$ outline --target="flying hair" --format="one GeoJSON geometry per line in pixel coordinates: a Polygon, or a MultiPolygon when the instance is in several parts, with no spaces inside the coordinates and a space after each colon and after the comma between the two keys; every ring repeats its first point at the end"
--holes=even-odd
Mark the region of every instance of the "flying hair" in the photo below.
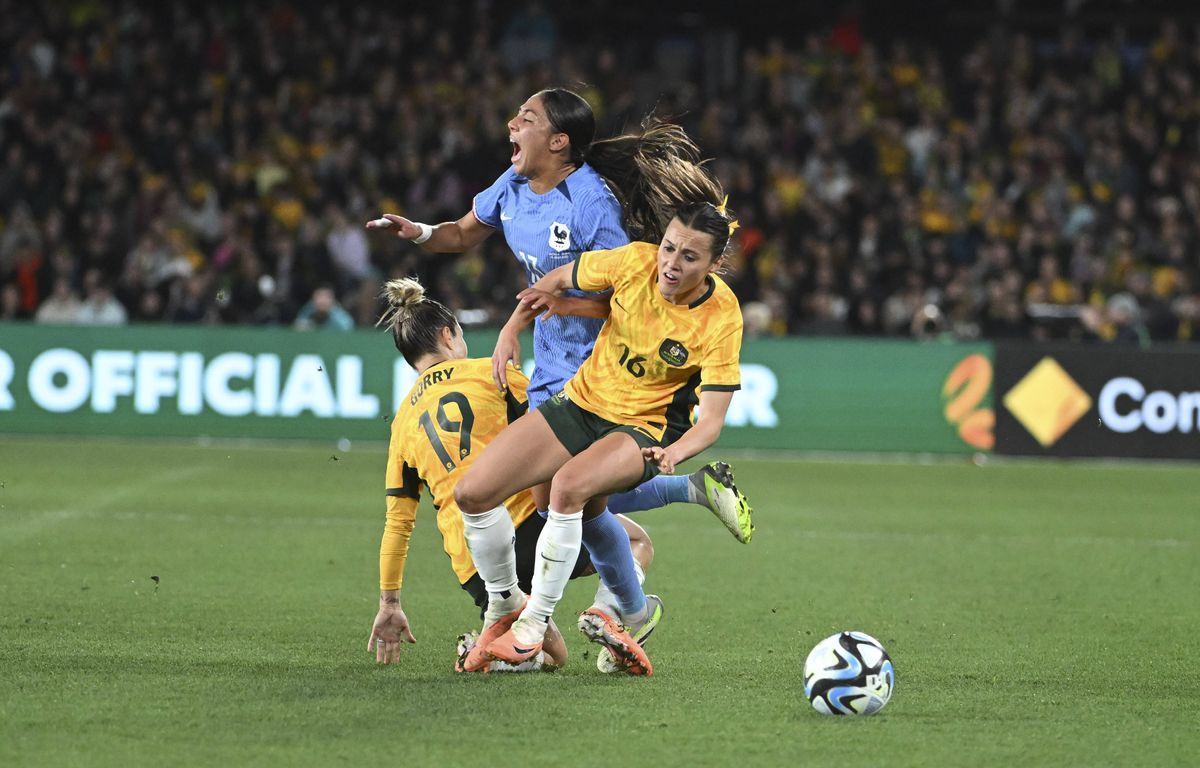
{"type": "Polygon", "coordinates": [[[607,182],[622,205],[625,228],[632,240],[658,243],[675,211],[690,203],[705,202],[715,207],[722,203],[725,194],[720,184],[707,170],[699,148],[681,127],[651,115],[642,120],[640,130],[593,142],[586,155],[586,160],[607,182]]]}
{"type": "Polygon", "coordinates": [[[685,204],[703,201],[716,206],[722,203],[723,193],[721,186],[707,170],[699,148],[683,129],[652,114],[644,117],[638,130],[603,140],[594,140],[595,118],[591,106],[582,96],[566,88],[549,88],[538,92],[553,130],[567,135],[570,143],[569,163],[577,167],[587,162],[604,178],[621,204],[623,223],[631,239],[652,242],[659,241],[674,212],[685,204]]]}

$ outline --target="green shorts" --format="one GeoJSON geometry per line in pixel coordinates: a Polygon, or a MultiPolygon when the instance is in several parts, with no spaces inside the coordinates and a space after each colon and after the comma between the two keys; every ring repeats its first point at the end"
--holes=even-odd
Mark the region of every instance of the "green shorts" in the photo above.
{"type": "MultiPolygon", "coordinates": [[[[630,435],[640,448],[657,447],[663,444],[643,428],[615,423],[602,418],[582,408],[571,401],[565,391],[561,391],[542,403],[537,409],[544,417],[556,437],[572,456],[577,455],[608,434],[618,432],[630,435]]],[[[659,474],[656,463],[646,462],[642,477],[630,487],[635,487],[659,474]]]]}

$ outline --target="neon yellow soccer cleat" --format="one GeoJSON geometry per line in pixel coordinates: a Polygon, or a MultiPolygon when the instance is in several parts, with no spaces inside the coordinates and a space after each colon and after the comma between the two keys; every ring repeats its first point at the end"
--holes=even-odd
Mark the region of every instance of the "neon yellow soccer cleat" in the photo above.
{"type": "Polygon", "coordinates": [[[745,495],[740,492],[734,483],[733,473],[729,465],[721,461],[714,461],[702,467],[689,477],[698,488],[702,488],[709,508],[739,542],[750,543],[755,529],[752,518],[752,509],[745,495]]]}

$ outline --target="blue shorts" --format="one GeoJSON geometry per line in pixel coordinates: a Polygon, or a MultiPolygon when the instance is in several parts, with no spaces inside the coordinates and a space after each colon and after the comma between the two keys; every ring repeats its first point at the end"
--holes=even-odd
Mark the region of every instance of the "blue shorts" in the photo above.
{"type": "Polygon", "coordinates": [[[536,409],[541,405],[563,389],[569,377],[564,378],[559,376],[543,378],[538,374],[541,369],[535,368],[526,392],[530,410],[536,409]]]}

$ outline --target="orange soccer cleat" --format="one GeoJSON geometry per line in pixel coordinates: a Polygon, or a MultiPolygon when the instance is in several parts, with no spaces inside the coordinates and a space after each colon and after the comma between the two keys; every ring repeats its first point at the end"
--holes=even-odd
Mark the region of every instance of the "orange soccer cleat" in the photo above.
{"type": "Polygon", "coordinates": [[[652,676],[653,667],[640,642],[644,642],[662,617],[662,602],[656,596],[646,595],[651,608],[649,616],[637,633],[637,638],[619,621],[598,608],[594,607],[587,609],[580,615],[577,626],[588,639],[605,647],[611,656],[613,662],[619,665],[628,674],[640,676],[652,676]]]}
{"type": "Polygon", "coordinates": [[[477,640],[462,662],[462,671],[470,672],[487,671],[490,660],[488,653],[489,645],[508,631],[512,625],[519,617],[527,601],[525,597],[520,607],[502,616],[498,620],[484,628],[477,640]]]}
{"type": "MultiPolygon", "coordinates": [[[[543,640],[539,639],[534,642],[526,643],[519,639],[516,631],[521,625],[519,620],[504,634],[487,644],[485,653],[493,659],[502,661],[515,665],[520,664],[537,655],[543,645],[543,640]]],[[[535,620],[525,619],[526,627],[535,620]]]]}

